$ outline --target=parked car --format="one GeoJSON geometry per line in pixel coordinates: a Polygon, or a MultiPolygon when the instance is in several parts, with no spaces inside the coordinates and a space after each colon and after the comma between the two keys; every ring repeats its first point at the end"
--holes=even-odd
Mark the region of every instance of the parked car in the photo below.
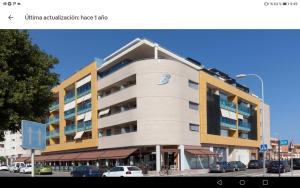
{"type": "Polygon", "coordinates": [[[5,165],[1,165],[0,167],[0,171],[8,171],[9,169],[9,167],[5,165]]]}
{"type": "Polygon", "coordinates": [[[20,168],[20,173],[25,173],[23,174],[30,173],[32,172],[32,168],[31,164],[26,164],[26,166],[20,168]]]}
{"type": "Polygon", "coordinates": [[[71,176],[76,177],[101,177],[103,172],[100,171],[99,167],[95,166],[90,166],[85,165],[81,166],[75,167],[73,171],[71,171],[71,176]]]}
{"type": "Polygon", "coordinates": [[[233,161],[229,162],[229,163],[234,166],[234,170],[237,171],[245,171],[246,169],[247,168],[245,164],[240,161],[233,161]]]}
{"type": "Polygon", "coordinates": [[[261,160],[250,160],[248,164],[248,169],[258,169],[263,168],[263,164],[261,160]]]}
{"type": "Polygon", "coordinates": [[[15,173],[19,172],[20,168],[25,166],[25,163],[23,162],[14,162],[9,168],[9,172],[14,173],[15,173]]]}
{"type": "Polygon", "coordinates": [[[235,169],[234,165],[231,164],[227,162],[217,162],[209,166],[209,172],[224,172],[222,173],[229,172],[234,172],[235,170],[235,169]]]}
{"type": "Polygon", "coordinates": [[[52,167],[47,165],[36,165],[34,168],[34,173],[37,174],[41,175],[44,174],[52,174],[52,167]]]}
{"type": "Polygon", "coordinates": [[[103,172],[103,177],[139,177],[143,176],[142,170],[139,168],[135,166],[117,166],[115,167],[114,167],[110,170],[104,173],[103,172]]]}
{"type": "MultiPolygon", "coordinates": [[[[265,160],[265,165],[267,169],[270,165],[272,161],[270,160],[265,160]]],[[[262,162],[263,164],[263,161],[262,162]]]]}
{"type": "MultiPolygon", "coordinates": [[[[293,158],[293,169],[300,169],[300,158],[293,158]]],[[[291,163],[290,164],[291,166],[291,163]]]]}
{"type": "Polygon", "coordinates": [[[278,173],[279,173],[280,170],[280,173],[290,172],[291,168],[287,161],[280,161],[280,164],[279,161],[272,161],[268,169],[267,170],[268,173],[273,173],[271,172],[278,173]]]}

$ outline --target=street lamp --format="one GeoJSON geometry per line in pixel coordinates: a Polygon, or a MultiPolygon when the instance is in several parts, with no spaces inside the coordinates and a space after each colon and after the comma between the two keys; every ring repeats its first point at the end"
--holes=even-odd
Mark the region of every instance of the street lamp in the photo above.
{"type": "MultiPolygon", "coordinates": [[[[262,103],[262,123],[261,121],[262,125],[262,140],[263,140],[262,144],[265,144],[264,131],[264,84],[263,80],[259,75],[255,74],[240,74],[236,76],[236,79],[240,79],[248,76],[252,76],[258,78],[260,80],[261,84],[261,88],[262,92],[261,91],[262,99],[261,97],[262,103]]],[[[263,151],[263,176],[265,176],[265,155],[266,155],[265,151],[263,151]]]]}

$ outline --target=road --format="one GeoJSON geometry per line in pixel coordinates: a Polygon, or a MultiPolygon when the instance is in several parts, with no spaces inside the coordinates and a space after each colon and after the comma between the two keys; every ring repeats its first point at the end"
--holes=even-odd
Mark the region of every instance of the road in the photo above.
{"type": "MultiPolygon", "coordinates": [[[[7,171],[0,171],[0,177],[31,177],[31,174],[25,174],[15,173],[11,173],[7,171]]],[[[53,172],[53,174],[51,175],[34,175],[37,177],[70,177],[70,173],[66,172],[53,172]]]]}

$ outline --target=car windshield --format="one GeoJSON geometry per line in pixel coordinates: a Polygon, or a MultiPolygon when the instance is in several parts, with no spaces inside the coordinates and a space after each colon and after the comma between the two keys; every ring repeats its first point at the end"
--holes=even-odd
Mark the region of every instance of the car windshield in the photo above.
{"type": "Polygon", "coordinates": [[[98,171],[100,169],[96,166],[89,166],[89,169],[94,171],[98,171]]]}

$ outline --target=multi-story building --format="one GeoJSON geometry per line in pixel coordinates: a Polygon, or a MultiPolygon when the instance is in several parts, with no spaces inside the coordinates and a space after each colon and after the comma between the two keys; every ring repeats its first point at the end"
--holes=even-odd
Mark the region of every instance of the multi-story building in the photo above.
{"type": "Polygon", "coordinates": [[[49,119],[47,123],[47,147],[42,156],[37,157],[37,161],[43,162],[50,162],[55,165],[67,166],[82,163],[108,165],[117,163],[122,164],[147,164],[151,169],[159,171],[162,165],[170,165],[181,170],[197,168],[207,168],[209,164],[215,160],[240,160],[246,163],[252,158],[258,158],[258,149],[261,142],[260,135],[260,99],[251,94],[248,88],[240,84],[226,74],[216,69],[207,69],[200,63],[190,58],[183,58],[157,44],[144,39],[136,39],[107,57],[100,61],[93,62],[64,81],[52,90],[55,95],[56,100],[50,108],[49,119]]]}
{"type": "MultiPolygon", "coordinates": [[[[5,131],[4,136],[4,141],[0,143],[0,156],[4,156],[6,158],[6,162],[9,166],[11,164],[18,159],[26,159],[30,157],[31,152],[30,150],[26,150],[21,147],[22,143],[22,135],[20,132],[16,132],[14,133],[10,131],[5,131]]],[[[40,151],[36,150],[35,153],[36,155],[40,155],[41,153],[40,151]]]]}

